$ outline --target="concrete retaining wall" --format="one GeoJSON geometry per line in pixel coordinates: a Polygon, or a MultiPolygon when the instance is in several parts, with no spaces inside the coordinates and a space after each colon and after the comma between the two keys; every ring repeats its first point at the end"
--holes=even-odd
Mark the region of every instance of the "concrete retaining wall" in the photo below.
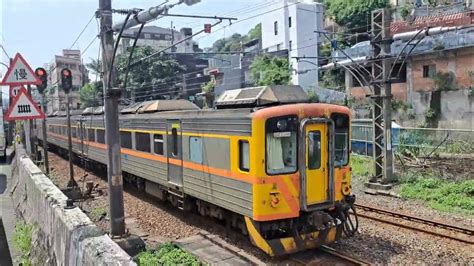
{"type": "Polygon", "coordinates": [[[16,157],[13,163],[15,168],[13,179],[12,196],[17,212],[27,223],[36,225],[33,240],[32,260],[40,265],[135,265],[130,256],[123,251],[118,245],[100,231],[95,225],[78,207],[71,209],[65,209],[67,197],[41,171],[26,155],[23,148],[18,148],[16,157]]]}

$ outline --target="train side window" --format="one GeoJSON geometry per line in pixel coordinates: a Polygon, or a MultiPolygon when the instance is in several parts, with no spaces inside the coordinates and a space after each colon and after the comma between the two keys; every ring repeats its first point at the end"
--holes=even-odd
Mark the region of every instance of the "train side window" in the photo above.
{"type": "Polygon", "coordinates": [[[308,164],[308,168],[312,170],[313,169],[319,169],[321,166],[321,132],[319,131],[310,131],[308,134],[308,164]]]}
{"type": "Polygon", "coordinates": [[[95,136],[94,129],[88,129],[88,140],[94,142],[95,142],[95,136]]]}
{"type": "Polygon", "coordinates": [[[189,151],[190,161],[197,163],[202,164],[203,160],[202,138],[198,137],[190,137],[189,140],[189,151]]]}
{"type": "Polygon", "coordinates": [[[249,155],[250,157],[249,146],[249,142],[246,140],[239,140],[239,169],[242,171],[249,172],[250,164],[250,160],[249,155]]]}
{"type": "Polygon", "coordinates": [[[78,130],[74,127],[71,127],[71,136],[72,138],[76,138],[77,136],[77,131],[75,130],[78,130]]]}
{"type": "Polygon", "coordinates": [[[159,134],[154,134],[153,137],[154,149],[154,153],[159,155],[163,155],[164,154],[163,145],[163,135],[159,134]]]}
{"type": "Polygon", "coordinates": [[[172,155],[176,157],[177,155],[178,157],[178,139],[177,128],[172,128],[172,155]]]}
{"type": "Polygon", "coordinates": [[[97,129],[97,142],[100,143],[105,144],[105,130],[101,129],[97,129]]]}
{"type": "Polygon", "coordinates": [[[123,148],[132,149],[132,139],[131,132],[124,131],[120,131],[121,147],[123,148]]]}
{"type": "Polygon", "coordinates": [[[146,133],[135,132],[135,140],[136,150],[146,152],[150,152],[150,134],[146,133]]]}

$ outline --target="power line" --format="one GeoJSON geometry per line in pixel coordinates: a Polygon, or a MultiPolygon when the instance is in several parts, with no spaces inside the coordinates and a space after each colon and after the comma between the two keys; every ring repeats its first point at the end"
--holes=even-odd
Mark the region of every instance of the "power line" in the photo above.
{"type": "Polygon", "coordinates": [[[70,47],[71,50],[73,47],[77,42],[82,35],[88,27],[92,21],[96,16],[95,12],[93,15],[84,27],[75,40],[70,47]]]}

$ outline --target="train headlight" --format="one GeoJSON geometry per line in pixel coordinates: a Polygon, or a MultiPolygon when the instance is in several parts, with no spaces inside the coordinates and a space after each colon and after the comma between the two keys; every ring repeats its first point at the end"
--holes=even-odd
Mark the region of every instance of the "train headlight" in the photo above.
{"type": "Polygon", "coordinates": [[[342,194],[346,196],[348,196],[350,193],[350,185],[347,183],[343,183],[342,186],[341,191],[342,189],[342,194]]]}
{"type": "Polygon", "coordinates": [[[271,193],[271,198],[272,198],[270,202],[271,206],[275,208],[279,203],[280,201],[278,197],[278,193],[271,193]]]}

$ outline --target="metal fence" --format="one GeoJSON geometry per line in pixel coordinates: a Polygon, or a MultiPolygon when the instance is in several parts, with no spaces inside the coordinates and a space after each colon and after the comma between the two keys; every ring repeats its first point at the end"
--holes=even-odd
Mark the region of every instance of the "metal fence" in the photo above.
{"type": "MultiPolygon", "coordinates": [[[[395,151],[402,151],[409,152],[418,156],[426,156],[435,153],[470,154],[474,154],[474,130],[448,129],[428,128],[394,127],[391,132],[392,145],[395,151]]],[[[353,152],[366,155],[373,155],[373,147],[372,143],[373,137],[373,129],[371,123],[364,121],[365,122],[352,123],[352,148],[353,152]]]]}

